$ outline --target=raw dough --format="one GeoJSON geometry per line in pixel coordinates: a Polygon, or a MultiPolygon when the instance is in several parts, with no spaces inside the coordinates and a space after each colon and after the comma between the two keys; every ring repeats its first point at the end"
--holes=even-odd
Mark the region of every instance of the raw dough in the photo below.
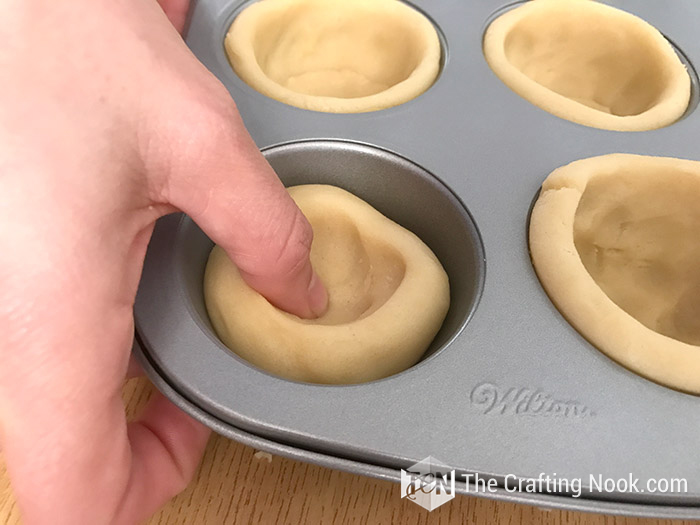
{"type": "Polygon", "coordinates": [[[328,312],[316,320],[304,320],[275,308],[264,298],[245,284],[234,265],[220,247],[214,247],[207,264],[204,281],[205,301],[214,329],[225,344],[240,356],[261,368],[285,378],[318,383],[355,383],[373,380],[397,373],[415,364],[427,349],[445,318],[450,300],[448,277],[434,254],[418,237],[387,218],[363,201],[342,189],[323,185],[306,185],[289,188],[290,193],[313,227],[314,237],[311,253],[312,264],[327,288],[329,295],[328,312]]]}
{"type": "Polygon", "coordinates": [[[486,60],[503,82],[525,99],[556,116],[581,124],[598,128],[623,131],[654,130],[672,123],[682,116],[688,106],[690,94],[690,79],[687,71],[669,43],[658,30],[638,17],[615,8],[589,0],[532,0],[499,16],[486,31],[483,47],[486,60]]]}
{"type": "Polygon", "coordinates": [[[439,73],[441,49],[436,30],[426,17],[399,0],[261,0],[245,9],[234,21],[225,39],[225,47],[233,68],[244,81],[261,93],[288,104],[311,110],[341,113],[352,113],[379,110],[403,103],[418,96],[431,86],[439,73]]]}
{"type": "Polygon", "coordinates": [[[545,181],[532,213],[530,227],[530,247],[533,263],[541,282],[555,304],[573,326],[602,351],[637,373],[674,388],[700,394],[700,205],[700,162],[669,158],[614,154],[581,160],[555,170],[545,181]]]}

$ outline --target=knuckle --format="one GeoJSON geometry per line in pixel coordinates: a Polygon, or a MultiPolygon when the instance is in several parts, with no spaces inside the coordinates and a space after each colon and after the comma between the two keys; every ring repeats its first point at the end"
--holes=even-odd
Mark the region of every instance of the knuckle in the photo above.
{"type": "Polygon", "coordinates": [[[277,236],[274,248],[269,252],[275,273],[282,277],[288,277],[295,274],[309,262],[309,254],[313,237],[313,233],[311,227],[306,219],[299,210],[295,212],[294,218],[288,225],[286,229],[281,235],[277,236]]]}

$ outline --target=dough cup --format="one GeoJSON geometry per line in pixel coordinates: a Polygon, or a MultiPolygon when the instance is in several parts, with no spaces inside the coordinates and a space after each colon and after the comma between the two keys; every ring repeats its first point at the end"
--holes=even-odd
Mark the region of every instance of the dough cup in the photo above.
{"type": "Polygon", "coordinates": [[[441,56],[441,45],[435,28],[425,16],[398,0],[262,0],[244,9],[235,19],[225,39],[225,48],[232,67],[245,82],[258,91],[281,102],[309,110],[338,113],[352,113],[374,111],[398,105],[413,99],[428,89],[439,75],[441,56]]]}
{"type": "Polygon", "coordinates": [[[529,232],[532,261],[541,283],[559,310],[580,333],[607,355],[641,375],[668,386],[696,394],[700,393],[700,210],[700,162],[668,158],[613,154],[577,161],[556,170],[546,179],[531,215],[529,232]]]}
{"type": "Polygon", "coordinates": [[[489,65],[499,78],[515,92],[537,106],[559,117],[591,127],[622,131],[638,131],[656,129],[673,123],[684,114],[689,105],[691,84],[688,72],[671,45],[658,30],[640,18],[615,8],[589,0],[531,0],[501,15],[490,24],[484,36],[483,51],[489,65]]]}
{"type": "Polygon", "coordinates": [[[236,267],[220,247],[215,247],[210,256],[205,275],[205,300],[212,324],[222,341],[237,354],[261,368],[285,378],[318,383],[357,383],[382,378],[409,368],[421,358],[440,328],[449,308],[449,280],[439,261],[420,239],[345,190],[330,185],[303,185],[290,188],[290,193],[315,230],[310,259],[329,292],[329,310],[318,319],[305,320],[277,309],[244,282],[236,267]]]}

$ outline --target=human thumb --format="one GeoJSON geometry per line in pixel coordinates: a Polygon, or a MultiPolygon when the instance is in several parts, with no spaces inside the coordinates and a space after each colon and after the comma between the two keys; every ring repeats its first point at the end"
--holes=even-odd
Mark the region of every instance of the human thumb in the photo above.
{"type": "Polygon", "coordinates": [[[199,146],[194,164],[191,159],[183,163],[188,169],[171,170],[167,184],[167,198],[170,203],[185,212],[208,234],[211,239],[222,247],[237,266],[246,282],[277,307],[304,318],[316,318],[326,311],[328,299],[325,287],[312,268],[309,255],[313,235],[311,227],[245,129],[240,117],[234,107],[223,123],[202,126],[198,131],[206,130],[206,145],[199,146]]]}

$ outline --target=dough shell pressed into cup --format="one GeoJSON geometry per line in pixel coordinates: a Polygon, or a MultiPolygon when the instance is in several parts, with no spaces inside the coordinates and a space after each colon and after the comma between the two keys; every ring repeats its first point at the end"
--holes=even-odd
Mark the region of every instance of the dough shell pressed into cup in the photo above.
{"type": "Polygon", "coordinates": [[[448,277],[435,255],[419,238],[347,191],[328,185],[305,185],[289,188],[290,193],[315,230],[310,260],[329,292],[329,310],[316,320],[305,320],[277,309],[244,282],[235,266],[220,247],[214,247],[207,264],[204,280],[204,293],[207,310],[216,333],[229,348],[252,364],[284,378],[307,382],[345,384],[366,382],[395,374],[415,364],[426,351],[440,328],[449,308],[450,294],[448,277]]]}
{"type": "Polygon", "coordinates": [[[483,51],[489,66],[502,81],[519,95],[547,112],[576,123],[597,128],[621,131],[642,131],[664,127],[678,120],[688,108],[691,90],[690,76],[670,43],[656,28],[635,15],[591,0],[531,0],[497,17],[489,26],[484,36],[483,51]]]}
{"type": "Polygon", "coordinates": [[[562,314],[587,340],[612,358],[640,375],[679,390],[700,394],[700,239],[697,233],[700,229],[700,162],[680,159],[622,154],[612,154],[580,160],[555,170],[546,179],[531,214],[529,239],[532,262],[543,287],[562,314]]]}
{"type": "Polygon", "coordinates": [[[309,110],[338,113],[353,113],[375,111],[405,103],[426,91],[434,82],[439,74],[441,57],[441,45],[436,29],[424,15],[398,0],[261,0],[244,9],[234,20],[225,39],[225,48],[232,67],[242,80],[261,93],[281,102],[309,110]]]}

